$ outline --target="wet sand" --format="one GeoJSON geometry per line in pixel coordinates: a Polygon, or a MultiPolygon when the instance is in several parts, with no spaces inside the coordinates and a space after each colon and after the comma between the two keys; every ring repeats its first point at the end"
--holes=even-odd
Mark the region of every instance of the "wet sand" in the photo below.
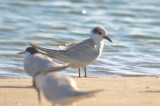
{"type": "MultiPolygon", "coordinates": [[[[119,78],[74,78],[76,81],[80,89],[85,90],[86,90],[104,89],[104,91],[96,94],[94,97],[84,99],[77,101],[75,105],[78,106],[159,106],[160,104],[160,77],[121,77],[119,78]]],[[[35,90],[32,88],[26,88],[26,86],[31,85],[31,79],[0,79],[0,106],[38,106],[37,94],[35,90]]],[[[42,95],[42,102],[41,106],[52,106],[50,105],[52,104],[45,100],[45,99],[42,95]]]]}

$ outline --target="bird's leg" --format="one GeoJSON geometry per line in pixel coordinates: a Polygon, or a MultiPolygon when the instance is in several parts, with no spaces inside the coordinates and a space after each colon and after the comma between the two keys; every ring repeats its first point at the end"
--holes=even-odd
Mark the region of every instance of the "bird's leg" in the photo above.
{"type": "Polygon", "coordinates": [[[86,66],[84,68],[85,73],[85,77],[87,77],[86,66]]]}
{"type": "Polygon", "coordinates": [[[36,86],[32,85],[28,85],[25,87],[30,88],[34,88],[36,86]]]}
{"type": "Polygon", "coordinates": [[[81,72],[81,67],[78,68],[79,73],[79,77],[81,77],[80,70],[81,72]]]}
{"type": "Polygon", "coordinates": [[[28,88],[34,88],[35,86],[35,84],[32,80],[32,85],[25,86],[28,88]]]}
{"type": "Polygon", "coordinates": [[[39,106],[41,105],[41,97],[40,90],[37,88],[35,88],[37,92],[38,96],[38,98],[39,106]]]}

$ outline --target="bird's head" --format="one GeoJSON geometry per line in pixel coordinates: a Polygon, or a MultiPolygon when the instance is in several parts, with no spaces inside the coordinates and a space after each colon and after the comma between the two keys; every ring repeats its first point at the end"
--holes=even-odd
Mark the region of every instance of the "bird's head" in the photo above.
{"type": "Polygon", "coordinates": [[[27,53],[34,54],[39,53],[39,51],[33,47],[30,47],[26,48],[26,50],[22,52],[18,53],[19,54],[23,54],[27,53]]]}
{"type": "Polygon", "coordinates": [[[101,26],[98,26],[94,28],[91,30],[91,38],[102,40],[105,39],[109,40],[111,42],[113,41],[107,36],[107,32],[106,29],[101,26]]]}

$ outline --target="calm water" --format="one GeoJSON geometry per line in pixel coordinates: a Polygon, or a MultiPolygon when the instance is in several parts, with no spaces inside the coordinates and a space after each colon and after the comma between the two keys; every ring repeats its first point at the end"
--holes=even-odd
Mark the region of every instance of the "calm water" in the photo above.
{"type": "MultiPolygon", "coordinates": [[[[107,77],[133,75],[149,75],[160,76],[160,4],[159,0],[67,0],[1,0],[0,3],[0,77],[3,78],[13,77],[16,78],[29,78],[29,76],[24,72],[23,67],[23,62],[24,56],[16,54],[19,52],[25,50],[29,43],[37,44],[44,47],[58,49],[58,45],[63,45],[67,42],[81,41],[89,37],[90,30],[95,26],[100,25],[106,28],[110,37],[113,41],[113,43],[106,41],[103,52],[101,56],[98,61],[93,64],[88,66],[88,76],[95,77],[107,77]]],[[[77,69],[68,68],[68,69],[60,73],[67,75],[74,76],[78,76],[78,72],[77,69]]]]}

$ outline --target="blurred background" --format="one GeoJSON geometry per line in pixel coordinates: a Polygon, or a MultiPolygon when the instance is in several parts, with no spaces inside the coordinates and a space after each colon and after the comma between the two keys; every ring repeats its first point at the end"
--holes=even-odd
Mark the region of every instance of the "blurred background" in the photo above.
{"type": "MultiPolygon", "coordinates": [[[[24,72],[23,65],[24,55],[18,55],[17,53],[25,50],[29,43],[33,43],[43,47],[55,49],[59,49],[58,45],[63,45],[70,42],[81,41],[88,38],[90,35],[90,31],[94,26],[100,25],[106,28],[108,32],[109,37],[112,39],[113,43],[105,41],[105,45],[101,56],[96,62],[91,65],[87,67],[89,77],[110,77],[133,76],[149,75],[154,76],[160,76],[160,4],[159,0],[0,0],[0,78],[31,78],[24,72]]],[[[59,73],[71,76],[78,76],[78,70],[76,69],[69,68],[59,73]]],[[[82,71],[82,77],[83,75],[83,69],[82,71]]]]}

